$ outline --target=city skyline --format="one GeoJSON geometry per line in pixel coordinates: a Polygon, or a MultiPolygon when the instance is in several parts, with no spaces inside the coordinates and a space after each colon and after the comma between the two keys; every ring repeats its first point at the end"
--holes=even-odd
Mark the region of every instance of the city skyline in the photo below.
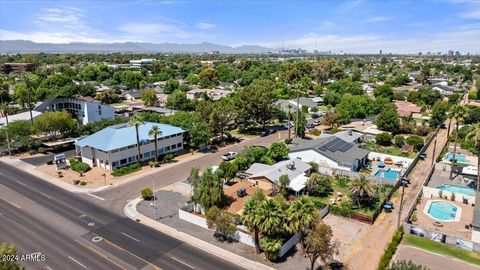
{"type": "Polygon", "coordinates": [[[289,48],[299,48],[310,50],[355,53],[378,53],[381,49],[384,54],[391,53],[445,52],[452,50],[464,53],[479,53],[480,35],[480,1],[427,1],[418,3],[409,1],[399,1],[379,2],[374,1],[310,2],[251,2],[247,1],[225,2],[170,1],[94,2],[62,1],[63,2],[3,1],[0,5],[0,40],[28,40],[40,43],[67,43],[76,42],[99,43],[126,42],[172,43],[189,44],[207,42],[229,46],[258,45],[274,49],[289,48]],[[33,18],[32,20],[17,20],[21,16],[33,18]]]}

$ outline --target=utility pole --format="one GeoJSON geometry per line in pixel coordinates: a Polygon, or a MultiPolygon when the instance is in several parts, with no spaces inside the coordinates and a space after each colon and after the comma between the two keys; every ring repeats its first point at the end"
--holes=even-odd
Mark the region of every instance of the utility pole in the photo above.
{"type": "Polygon", "coordinates": [[[435,158],[435,152],[436,148],[437,138],[435,138],[434,142],[433,153],[431,158],[432,158],[431,162],[431,166],[433,166],[435,158]]]}
{"type": "Polygon", "coordinates": [[[401,179],[400,182],[402,186],[402,190],[401,197],[400,205],[398,214],[397,227],[397,231],[400,227],[401,213],[402,213],[403,205],[404,191],[406,183],[406,182],[403,181],[403,179],[401,179]]]}
{"type": "Polygon", "coordinates": [[[291,139],[291,118],[290,105],[288,105],[288,138],[291,139]]]}
{"type": "Polygon", "coordinates": [[[298,139],[299,126],[300,116],[299,97],[299,93],[297,89],[297,121],[295,127],[295,135],[298,139]]]}

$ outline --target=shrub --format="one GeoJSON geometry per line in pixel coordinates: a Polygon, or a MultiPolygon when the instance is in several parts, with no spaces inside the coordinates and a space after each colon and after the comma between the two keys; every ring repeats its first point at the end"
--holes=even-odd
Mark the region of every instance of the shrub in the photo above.
{"type": "Polygon", "coordinates": [[[414,135],[413,136],[409,136],[406,140],[406,143],[410,145],[414,146],[415,150],[417,151],[421,150],[421,149],[424,145],[424,141],[421,137],[414,135]]]}
{"type": "Polygon", "coordinates": [[[53,165],[53,160],[49,159],[50,160],[47,160],[46,164],[49,165],[53,165]]]}
{"type": "Polygon", "coordinates": [[[167,154],[163,157],[163,161],[167,163],[168,163],[172,162],[175,156],[174,154],[167,154]]]}
{"type": "Polygon", "coordinates": [[[80,180],[73,180],[73,184],[76,185],[80,184],[80,180]]]}
{"type": "Polygon", "coordinates": [[[263,236],[261,239],[261,246],[264,251],[265,255],[268,260],[273,261],[277,259],[278,258],[282,243],[281,239],[275,238],[268,236],[263,236]]]}
{"type": "Polygon", "coordinates": [[[400,135],[396,135],[394,138],[394,142],[397,147],[402,147],[404,145],[405,141],[405,137],[400,135]]]}
{"type": "Polygon", "coordinates": [[[80,181],[80,185],[83,186],[85,186],[87,183],[84,181],[80,181]]]}
{"type": "Polygon", "coordinates": [[[153,196],[153,192],[151,188],[146,188],[142,190],[141,191],[141,195],[143,199],[148,200],[152,198],[153,196]]]}
{"type": "Polygon", "coordinates": [[[383,146],[389,146],[391,145],[392,137],[389,133],[383,132],[384,133],[377,134],[375,138],[376,143],[383,146]]]}
{"type": "Polygon", "coordinates": [[[82,176],[84,173],[91,170],[91,167],[87,164],[86,163],[77,161],[77,160],[72,158],[70,161],[71,169],[77,172],[82,176]]]}
{"type": "Polygon", "coordinates": [[[149,164],[150,167],[160,167],[160,163],[157,161],[158,162],[152,161],[150,161],[149,164]]]}
{"type": "Polygon", "coordinates": [[[310,133],[315,136],[319,136],[321,133],[321,131],[315,128],[310,132],[310,133]]]}
{"type": "Polygon", "coordinates": [[[133,163],[129,165],[128,166],[115,169],[114,170],[111,174],[111,175],[116,177],[126,175],[133,172],[140,170],[141,170],[141,165],[138,163],[133,163]]]}
{"type": "Polygon", "coordinates": [[[404,260],[400,260],[400,261],[393,262],[388,268],[388,270],[428,270],[428,268],[424,266],[415,264],[410,260],[408,261],[404,260]]]}
{"type": "Polygon", "coordinates": [[[43,147],[40,147],[37,149],[38,153],[45,154],[47,151],[47,149],[43,147]]]}
{"type": "Polygon", "coordinates": [[[284,141],[285,144],[290,144],[292,141],[292,139],[290,138],[286,138],[284,141]]]}
{"type": "Polygon", "coordinates": [[[385,251],[384,255],[382,256],[377,269],[380,270],[384,270],[387,268],[390,261],[395,252],[398,245],[402,239],[403,235],[403,228],[401,227],[400,229],[395,232],[392,238],[392,240],[385,251]]]}

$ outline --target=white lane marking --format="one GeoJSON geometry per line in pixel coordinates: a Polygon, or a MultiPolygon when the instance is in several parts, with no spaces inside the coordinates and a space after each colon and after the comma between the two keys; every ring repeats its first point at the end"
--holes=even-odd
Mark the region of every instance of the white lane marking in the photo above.
{"type": "Polygon", "coordinates": [[[171,256],[169,257],[176,261],[182,264],[187,266],[188,267],[192,269],[194,269],[196,268],[192,266],[174,257],[171,256]]]}
{"type": "Polygon", "coordinates": [[[16,180],[15,181],[19,184],[24,186],[28,186],[26,184],[20,181],[16,180]]]}
{"type": "Polygon", "coordinates": [[[52,197],[42,192],[40,192],[40,194],[50,199],[52,199],[52,197]]]}
{"type": "Polygon", "coordinates": [[[19,209],[23,208],[22,207],[12,202],[5,200],[6,202],[15,207],[19,209]]]}
{"type": "Polygon", "coordinates": [[[121,232],[121,234],[135,241],[139,242],[141,241],[123,232],[121,232]]]}
{"type": "Polygon", "coordinates": [[[105,201],[104,200],[106,199],[103,198],[90,193],[86,193],[86,195],[90,196],[99,200],[105,201]]]}
{"type": "Polygon", "coordinates": [[[86,269],[87,267],[75,259],[70,256],[67,257],[81,266],[86,269]]]}
{"type": "Polygon", "coordinates": [[[51,270],[53,270],[51,267],[47,266],[46,265],[46,269],[51,270]]]}

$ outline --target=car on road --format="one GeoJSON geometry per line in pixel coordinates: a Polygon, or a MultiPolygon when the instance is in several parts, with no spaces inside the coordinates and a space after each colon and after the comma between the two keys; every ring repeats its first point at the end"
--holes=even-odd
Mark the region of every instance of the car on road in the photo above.
{"type": "Polygon", "coordinates": [[[310,116],[314,119],[321,117],[323,114],[320,112],[315,112],[317,113],[314,113],[310,116]]]}
{"type": "Polygon", "coordinates": [[[227,161],[235,159],[238,154],[237,152],[227,152],[226,154],[222,155],[222,159],[225,161],[227,161]]]}
{"type": "Polygon", "coordinates": [[[310,123],[306,125],[306,128],[308,129],[312,129],[316,126],[314,124],[310,123]]]}
{"type": "Polygon", "coordinates": [[[313,123],[313,125],[318,126],[321,124],[321,121],[317,120],[316,119],[313,123]]]}

